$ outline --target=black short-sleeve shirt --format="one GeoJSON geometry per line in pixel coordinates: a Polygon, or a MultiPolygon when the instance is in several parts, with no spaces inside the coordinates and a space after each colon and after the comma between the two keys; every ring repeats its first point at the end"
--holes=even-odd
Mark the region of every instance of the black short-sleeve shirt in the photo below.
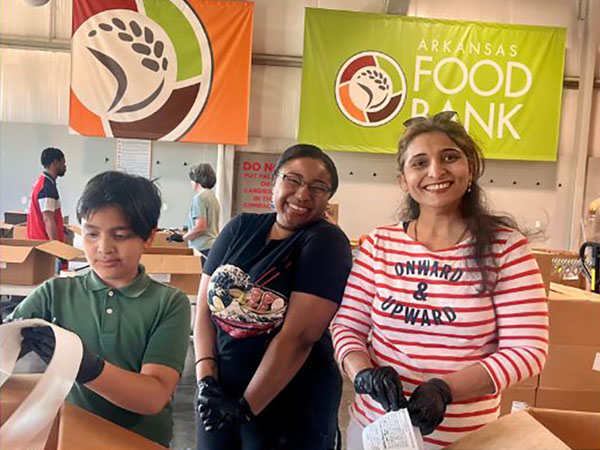
{"type": "MultiPolygon", "coordinates": [[[[203,273],[211,275],[207,299],[217,331],[220,379],[239,395],[243,392],[259,364],[271,339],[280,329],[286,314],[289,299],[292,292],[309,293],[340,304],[352,261],[348,238],[338,227],[322,220],[302,228],[286,239],[280,240],[268,240],[268,234],[275,221],[275,213],[267,214],[243,214],[231,220],[221,233],[212,248],[203,273]]],[[[326,367],[330,371],[333,352],[329,335],[327,331],[315,346],[302,370],[317,371],[326,367]]]]}

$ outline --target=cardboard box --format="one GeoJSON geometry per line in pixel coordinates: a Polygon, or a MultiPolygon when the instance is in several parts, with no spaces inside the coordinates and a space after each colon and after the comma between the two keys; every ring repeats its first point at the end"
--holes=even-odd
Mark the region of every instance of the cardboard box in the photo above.
{"type": "MultiPolygon", "coordinates": [[[[158,231],[155,235],[152,245],[154,247],[179,247],[188,248],[188,242],[171,242],[167,241],[167,237],[173,233],[165,231],[158,231]]],[[[177,231],[180,233],[182,231],[177,231]]]]}
{"type": "Polygon", "coordinates": [[[186,247],[162,247],[150,247],[144,250],[143,254],[155,254],[176,255],[193,255],[194,253],[192,248],[186,247]]]}
{"type": "Polygon", "coordinates": [[[558,409],[563,410],[582,411],[600,413],[600,391],[573,390],[546,388],[539,387],[537,391],[536,396],[536,407],[558,409]]]}
{"type": "Polygon", "coordinates": [[[462,450],[521,450],[525,449],[532,450],[566,450],[570,448],[566,444],[538,421],[527,411],[522,411],[506,415],[465,436],[447,447],[445,449],[462,450]]]}
{"type": "Polygon", "coordinates": [[[500,408],[500,416],[512,413],[516,411],[525,409],[536,405],[536,387],[512,387],[502,392],[500,408]]]}
{"type": "Polygon", "coordinates": [[[600,414],[593,414],[577,411],[566,411],[550,409],[534,408],[528,411],[534,418],[570,447],[571,449],[592,450],[596,450],[600,449],[600,414]]]}
{"type": "Polygon", "coordinates": [[[551,277],[552,273],[552,254],[536,249],[534,249],[533,252],[535,258],[542,276],[543,282],[547,293],[549,292],[550,282],[551,277]]]}
{"type": "Polygon", "coordinates": [[[20,225],[15,225],[13,229],[13,239],[28,239],[27,236],[27,228],[26,224],[18,224],[20,225]]]}
{"type": "Polygon", "coordinates": [[[12,238],[13,231],[14,225],[6,223],[7,222],[0,222],[0,237],[3,238],[12,238]]]}
{"type": "MultiPolygon", "coordinates": [[[[164,450],[164,447],[137,434],[100,417],[90,413],[66,401],[61,408],[55,420],[49,437],[46,443],[45,450],[78,450],[83,448],[90,450],[119,449],[124,450],[164,450]]],[[[13,375],[2,387],[0,391],[1,406],[0,411],[0,424],[4,422],[21,403],[37,382],[39,375],[13,375]]]]}
{"type": "Polygon", "coordinates": [[[578,289],[568,287],[552,283],[549,297],[550,343],[562,345],[583,345],[600,346],[600,295],[591,293],[578,289]],[[554,290],[559,288],[560,292],[554,290]]]}
{"type": "Polygon", "coordinates": [[[544,369],[540,375],[539,387],[570,390],[579,390],[600,391],[600,347],[590,346],[574,346],[550,345],[548,358],[544,369]]]}
{"type": "MultiPolygon", "coordinates": [[[[0,222],[0,237],[8,237],[16,239],[28,239],[27,234],[27,227],[26,223],[16,224],[9,224],[5,222],[0,222]]],[[[72,245],[74,240],[74,235],[77,234],[81,235],[81,228],[78,226],[66,225],[64,230],[65,234],[65,243],[72,245]]],[[[68,220],[68,215],[65,219],[68,220]]]]}
{"type": "Polygon", "coordinates": [[[27,211],[4,211],[4,221],[5,223],[14,225],[26,223],[27,219],[27,211]]]}
{"type": "Polygon", "coordinates": [[[29,285],[39,284],[55,275],[56,271],[56,257],[70,260],[82,255],[81,251],[64,243],[56,241],[44,241],[11,239],[1,238],[0,243],[0,284],[29,285]]]}
{"type": "Polygon", "coordinates": [[[585,289],[585,277],[580,268],[579,257],[578,253],[565,250],[542,249],[538,248],[532,250],[535,256],[543,276],[548,264],[546,260],[550,260],[550,276],[549,278],[551,283],[557,283],[578,288],[585,289]]]}
{"type": "Polygon", "coordinates": [[[600,414],[533,408],[529,410],[507,415],[469,434],[446,448],[457,450],[524,450],[562,450],[573,449],[596,450],[600,449],[600,414]]]}
{"type": "Polygon", "coordinates": [[[512,386],[512,388],[527,388],[531,387],[535,388],[538,387],[539,381],[539,375],[536,375],[536,376],[525,379],[518,383],[512,386]]]}
{"type": "Polygon", "coordinates": [[[3,221],[0,225],[0,229],[2,230],[1,237],[4,237],[18,239],[27,239],[27,229],[26,224],[10,224],[3,221]]]}
{"type": "Polygon", "coordinates": [[[197,294],[202,272],[202,265],[200,256],[160,254],[143,254],[140,262],[145,268],[148,275],[157,280],[178,288],[188,294],[197,294]]]}
{"type": "MultiPolygon", "coordinates": [[[[4,222],[15,225],[20,224],[26,224],[28,212],[26,211],[4,211],[4,222]]],[[[65,224],[69,224],[69,216],[67,215],[62,217],[65,224]]]]}

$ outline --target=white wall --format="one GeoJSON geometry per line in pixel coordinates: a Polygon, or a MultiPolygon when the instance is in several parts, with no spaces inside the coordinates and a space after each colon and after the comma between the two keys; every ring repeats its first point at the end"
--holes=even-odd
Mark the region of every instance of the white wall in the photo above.
{"type": "MultiPolygon", "coordinates": [[[[66,90],[68,86],[69,54],[0,49],[0,210],[20,208],[19,200],[28,190],[39,169],[37,159],[41,148],[53,144],[61,146],[67,152],[69,172],[60,182],[66,210],[72,212],[79,192],[88,178],[106,167],[103,156],[114,153],[114,141],[71,136],[66,132],[67,114],[66,90]],[[28,125],[14,122],[33,122],[28,125]]],[[[547,226],[548,246],[562,248],[568,246],[572,196],[575,184],[586,181],[573,179],[575,160],[573,144],[577,97],[577,90],[564,90],[558,163],[488,161],[486,174],[482,182],[494,207],[513,214],[527,227],[547,226]]],[[[392,156],[336,152],[331,154],[340,172],[341,186],[334,200],[340,204],[340,222],[350,237],[355,238],[377,225],[393,222],[400,203],[400,192],[397,186],[395,161],[392,156]]],[[[429,17],[542,25],[563,26],[568,29],[565,76],[579,76],[583,21],[579,19],[578,0],[412,0],[407,14],[429,17]]],[[[257,65],[252,68],[249,145],[235,150],[278,152],[295,142],[299,111],[301,69],[257,65]]],[[[385,12],[388,4],[386,0],[256,0],[253,53],[301,55],[303,43],[304,6],[379,12],[385,12]]],[[[161,223],[167,227],[182,223],[190,196],[183,165],[184,160],[216,162],[216,147],[176,143],[170,144],[159,143],[155,147],[155,156],[162,164],[154,166],[155,174],[159,174],[167,207],[161,223]]],[[[0,4],[0,29],[4,35],[68,38],[69,34],[71,0],[56,0],[39,9],[24,8],[22,0],[3,0],[0,4]],[[57,13],[51,14],[51,4],[57,13]]],[[[589,154],[600,157],[600,101],[596,90],[589,154]]],[[[600,58],[596,57],[596,77],[600,77],[600,58]]]]}
{"type": "MultiPolygon", "coordinates": [[[[87,181],[96,174],[106,170],[115,170],[116,139],[92,138],[68,134],[65,126],[0,122],[0,207],[2,211],[26,209],[31,188],[42,170],[39,159],[41,151],[47,146],[56,146],[65,153],[67,164],[67,174],[58,180],[58,187],[61,198],[63,213],[70,215],[70,223],[75,223],[76,203],[87,181]]],[[[205,161],[216,167],[217,158],[216,145],[153,142],[152,178],[158,178],[157,182],[162,192],[163,210],[159,224],[162,227],[180,227],[185,223],[187,211],[193,194],[189,183],[188,172],[190,165],[205,161]]]]}

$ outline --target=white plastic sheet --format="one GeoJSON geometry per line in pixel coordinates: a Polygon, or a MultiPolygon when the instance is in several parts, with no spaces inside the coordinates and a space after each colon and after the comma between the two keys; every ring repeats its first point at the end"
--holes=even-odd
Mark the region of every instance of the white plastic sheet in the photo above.
{"type": "Polygon", "coordinates": [[[39,319],[28,319],[0,325],[0,387],[10,378],[20,351],[22,338],[20,331],[23,327],[40,326],[50,326],[55,333],[56,343],[54,354],[44,374],[27,397],[0,428],[0,440],[3,450],[14,450],[26,448],[33,450],[43,450],[54,419],[72,386],[78,371],[83,351],[81,341],[78,336],[66,330],[39,319]]]}

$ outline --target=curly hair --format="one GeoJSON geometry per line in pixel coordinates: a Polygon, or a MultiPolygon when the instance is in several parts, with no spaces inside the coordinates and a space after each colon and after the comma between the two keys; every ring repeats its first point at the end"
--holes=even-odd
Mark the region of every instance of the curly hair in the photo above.
{"type": "Polygon", "coordinates": [[[189,172],[189,178],[196,183],[200,184],[203,188],[208,189],[212,189],[216,183],[216,176],[214,170],[210,164],[206,163],[202,163],[192,167],[189,172]]]}

